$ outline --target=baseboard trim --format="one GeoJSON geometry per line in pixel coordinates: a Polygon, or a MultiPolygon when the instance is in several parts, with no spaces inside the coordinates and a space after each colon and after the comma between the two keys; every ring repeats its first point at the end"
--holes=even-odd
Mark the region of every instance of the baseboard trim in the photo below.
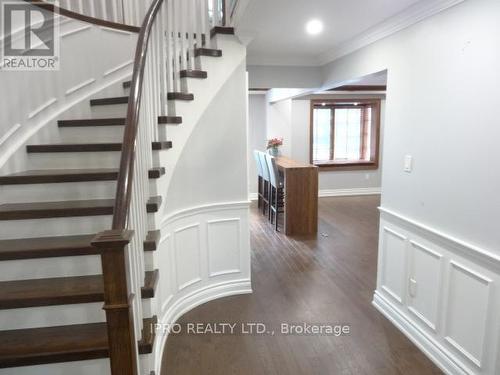
{"type": "MultiPolygon", "coordinates": [[[[195,308],[205,303],[225,297],[247,294],[251,294],[253,292],[250,279],[239,279],[226,282],[218,283],[190,293],[180,298],[171,305],[166,311],[162,311],[162,315],[158,322],[165,324],[174,324],[181,316],[195,308]]],[[[156,347],[155,355],[156,361],[155,360],[156,373],[159,374],[161,370],[162,358],[168,337],[168,334],[156,334],[159,341],[156,347]]]]}
{"type": "Polygon", "coordinates": [[[411,341],[433,362],[445,373],[449,375],[471,375],[475,373],[465,366],[449,351],[442,346],[433,338],[427,334],[413,322],[407,318],[392,306],[391,302],[380,293],[375,291],[372,303],[374,307],[392,323],[411,341]]]}
{"type": "Polygon", "coordinates": [[[352,196],[375,195],[381,194],[381,187],[376,187],[374,188],[363,188],[341,189],[323,189],[319,191],[319,197],[331,197],[352,196]]]}

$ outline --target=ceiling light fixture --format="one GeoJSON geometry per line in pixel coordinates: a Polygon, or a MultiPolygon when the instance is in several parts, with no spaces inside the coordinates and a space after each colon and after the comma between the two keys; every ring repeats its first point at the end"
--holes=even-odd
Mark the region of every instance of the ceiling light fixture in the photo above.
{"type": "Polygon", "coordinates": [[[308,34],[312,35],[316,35],[320,34],[323,30],[324,27],[322,22],[321,21],[317,19],[314,19],[307,22],[306,26],[306,30],[308,34]]]}

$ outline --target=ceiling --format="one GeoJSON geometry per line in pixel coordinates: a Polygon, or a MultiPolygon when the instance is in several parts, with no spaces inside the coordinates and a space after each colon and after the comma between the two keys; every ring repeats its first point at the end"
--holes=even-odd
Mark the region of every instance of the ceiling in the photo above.
{"type": "Polygon", "coordinates": [[[433,0],[250,0],[239,18],[237,25],[237,32],[241,39],[248,42],[248,64],[297,65],[317,65],[321,55],[330,52],[369,29],[387,20],[417,3],[424,2],[428,3],[433,0]],[[320,19],[324,24],[324,30],[322,34],[315,36],[308,35],[305,31],[305,23],[313,18],[320,19]]]}

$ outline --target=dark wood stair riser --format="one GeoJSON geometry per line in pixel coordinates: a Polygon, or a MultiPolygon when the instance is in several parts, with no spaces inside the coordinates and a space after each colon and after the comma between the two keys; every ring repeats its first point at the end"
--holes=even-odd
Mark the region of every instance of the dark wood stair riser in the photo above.
{"type": "MultiPolygon", "coordinates": [[[[26,203],[10,204],[0,205],[0,220],[24,220],[50,218],[77,217],[92,216],[112,215],[114,208],[114,199],[99,199],[97,200],[73,201],[51,202],[26,203]]],[[[154,213],[158,211],[161,204],[161,197],[151,197],[146,206],[148,213],[154,213]]]]}
{"type": "MultiPolygon", "coordinates": [[[[27,153],[50,153],[85,152],[114,152],[121,151],[122,147],[122,143],[91,143],[87,144],[55,144],[33,145],[27,145],[27,153]]],[[[173,144],[169,141],[165,141],[161,142],[152,142],[152,150],[163,150],[171,148],[173,144]]]]}

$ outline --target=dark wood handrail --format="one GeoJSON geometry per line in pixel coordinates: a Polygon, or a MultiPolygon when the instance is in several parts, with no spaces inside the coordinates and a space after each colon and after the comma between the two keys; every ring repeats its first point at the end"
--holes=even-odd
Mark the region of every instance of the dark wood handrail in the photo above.
{"type": "Polygon", "coordinates": [[[126,228],[127,219],[131,198],[131,193],[134,174],[134,165],[136,146],[136,138],[138,130],[139,114],[141,104],[144,73],[145,66],[150,35],[156,16],[164,0],[155,0],[146,14],[144,21],[140,29],[135,55],[133,73],[131,84],[123,141],[120,167],[118,175],[116,196],[112,227],[113,230],[122,230],[126,228]]]}
{"type": "Polygon", "coordinates": [[[46,2],[42,0],[23,0],[33,5],[70,18],[100,26],[131,32],[139,32],[140,28],[135,26],[118,23],[97,18],[85,15],[68,10],[54,5],[46,2]]]}

